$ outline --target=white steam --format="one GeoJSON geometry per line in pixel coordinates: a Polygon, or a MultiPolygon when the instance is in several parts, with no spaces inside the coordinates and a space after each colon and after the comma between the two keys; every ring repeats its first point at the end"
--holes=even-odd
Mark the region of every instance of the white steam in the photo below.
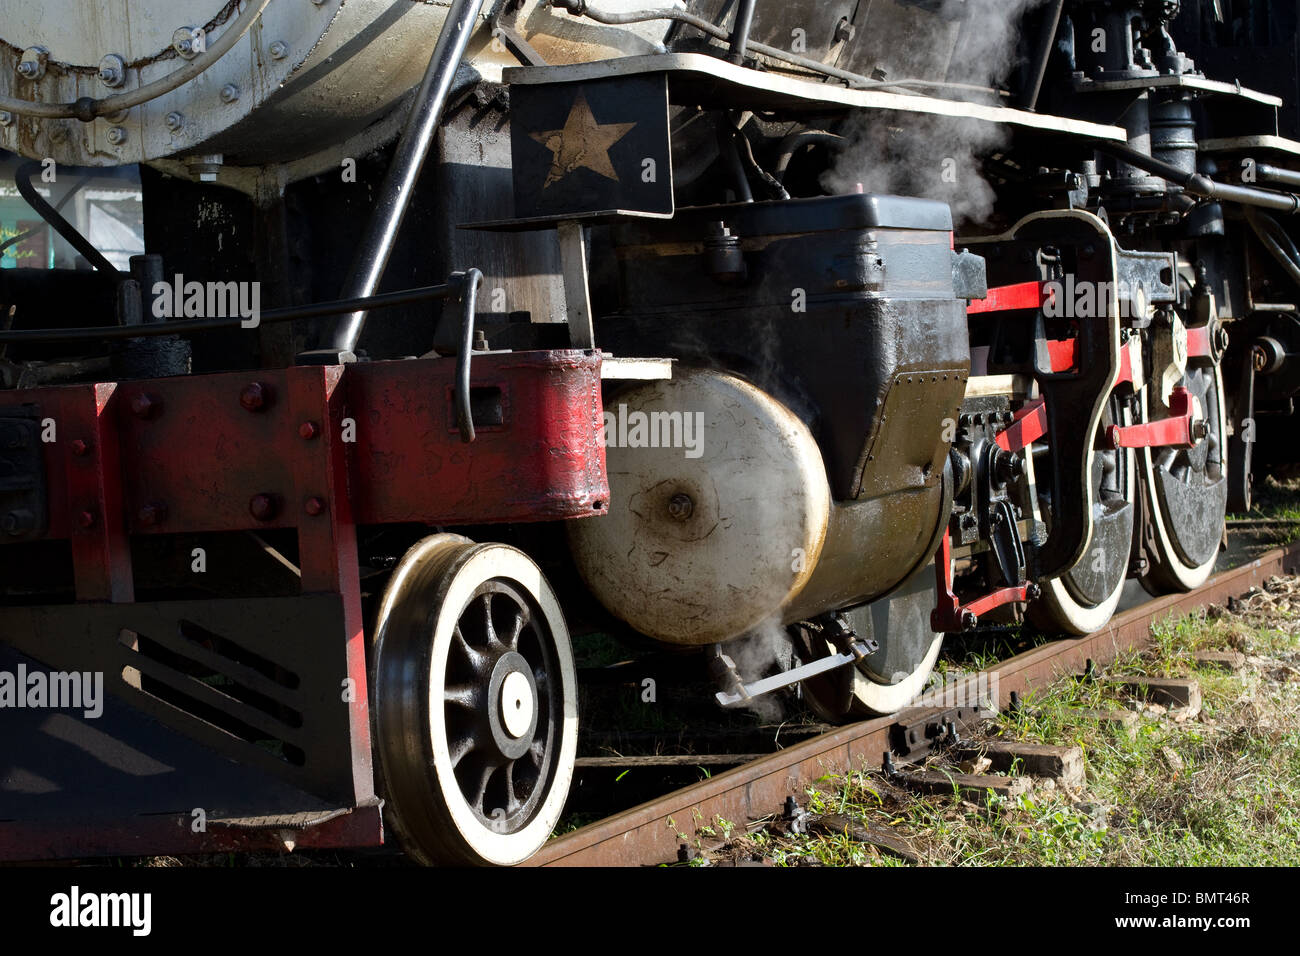
{"type": "MultiPolygon", "coordinates": [[[[982,159],[1008,144],[1004,127],[983,121],[925,114],[891,115],[888,122],[880,113],[863,112],[856,115],[842,132],[850,141],[821,181],[824,188],[838,194],[855,192],[860,183],[864,191],[922,197],[949,203],[956,221],[984,222],[991,215],[997,194],[982,173],[982,159]]],[[[1046,0],[947,0],[940,14],[965,17],[945,78],[946,82],[988,87],[1002,82],[1017,64],[1017,46],[1024,14],[1046,0]]],[[[957,88],[933,91],[944,98],[967,98],[969,94],[957,88]]],[[[927,36],[917,36],[916,43],[927,43],[927,36]]]]}

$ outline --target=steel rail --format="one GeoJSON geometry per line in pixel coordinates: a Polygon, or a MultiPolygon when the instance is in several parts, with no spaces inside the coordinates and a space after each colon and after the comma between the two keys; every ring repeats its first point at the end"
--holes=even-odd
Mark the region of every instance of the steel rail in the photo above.
{"type": "MultiPolygon", "coordinates": [[[[830,772],[852,768],[879,768],[890,749],[892,730],[902,716],[917,716],[924,708],[842,727],[552,840],[526,866],[606,866],[651,865],[675,859],[681,833],[688,833],[697,819],[709,824],[716,817],[738,822],[756,820],[778,812],[787,796],[800,794],[805,787],[830,772]]],[[[1196,591],[1155,599],[1114,617],[1105,629],[1085,637],[1055,641],[1010,658],[983,677],[996,676],[1000,709],[1009,703],[1012,692],[1022,696],[1063,676],[1083,673],[1089,661],[1101,667],[1126,651],[1150,645],[1152,625],[1171,615],[1185,614],[1243,593],[1275,575],[1300,571],[1300,546],[1298,542],[1215,576],[1196,591]]],[[[977,689],[973,677],[968,692],[977,689]]]]}

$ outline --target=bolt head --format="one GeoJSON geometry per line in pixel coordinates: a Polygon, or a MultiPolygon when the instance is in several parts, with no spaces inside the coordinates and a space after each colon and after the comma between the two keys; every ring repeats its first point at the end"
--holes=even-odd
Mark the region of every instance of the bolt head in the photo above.
{"type": "Polygon", "coordinates": [[[270,399],[269,388],[261,383],[254,382],[247,385],[241,390],[239,400],[242,407],[249,412],[257,412],[263,410],[268,404],[270,399]]]}
{"type": "Polygon", "coordinates": [[[132,414],[141,419],[150,419],[155,417],[160,413],[162,405],[161,398],[143,392],[134,396],[131,400],[130,406],[132,414]]]}
{"type": "Polygon", "coordinates": [[[275,59],[283,59],[288,53],[288,45],[283,41],[277,40],[270,45],[269,50],[271,56],[275,59]]]}
{"type": "Polygon", "coordinates": [[[89,446],[87,442],[81,439],[77,439],[72,442],[71,447],[73,454],[78,457],[83,457],[89,452],[89,446]]]}
{"type": "Polygon", "coordinates": [[[972,612],[964,609],[961,613],[961,625],[963,630],[972,630],[978,625],[978,617],[972,612]]]}
{"type": "Polygon", "coordinates": [[[123,127],[115,126],[108,130],[107,139],[110,144],[116,146],[122,145],[127,140],[127,132],[123,127]]]}
{"type": "Polygon", "coordinates": [[[228,104],[236,102],[240,98],[241,92],[238,86],[234,84],[227,84],[220,90],[220,97],[222,101],[228,104]]]}
{"type": "Polygon", "coordinates": [[[671,517],[679,521],[684,521],[690,518],[693,513],[694,505],[693,500],[687,495],[683,493],[678,493],[673,495],[668,504],[668,510],[671,517]]]}
{"type": "Polygon", "coordinates": [[[254,519],[265,522],[273,519],[276,515],[278,510],[274,496],[267,494],[259,494],[252,497],[249,504],[249,511],[254,519]]]}
{"type": "Polygon", "coordinates": [[[7,127],[13,124],[14,121],[14,117],[12,113],[7,111],[0,111],[0,127],[7,127]]]}
{"type": "Polygon", "coordinates": [[[144,526],[155,526],[165,522],[167,511],[166,504],[159,502],[151,502],[140,509],[137,516],[140,524],[144,526]]]}
{"type": "Polygon", "coordinates": [[[319,436],[319,428],[316,423],[309,421],[301,424],[298,431],[301,438],[305,440],[312,440],[319,436]]]}
{"type": "Polygon", "coordinates": [[[324,513],[326,506],[325,500],[318,496],[308,497],[304,504],[304,510],[310,516],[318,516],[324,513]]]}
{"type": "Polygon", "coordinates": [[[25,78],[31,79],[36,77],[39,73],[40,69],[38,63],[34,61],[22,61],[17,66],[17,72],[25,78]]]}
{"type": "Polygon", "coordinates": [[[1194,440],[1198,441],[1206,439],[1209,433],[1208,423],[1204,420],[1193,422],[1191,429],[1191,436],[1194,440]]]}
{"type": "Polygon", "coordinates": [[[164,120],[164,123],[167,129],[173,132],[179,131],[184,126],[184,116],[179,112],[174,111],[168,113],[164,120]]]}

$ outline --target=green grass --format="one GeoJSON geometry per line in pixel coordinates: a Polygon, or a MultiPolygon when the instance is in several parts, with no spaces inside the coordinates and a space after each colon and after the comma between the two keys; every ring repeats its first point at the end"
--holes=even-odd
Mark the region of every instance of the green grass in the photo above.
{"type": "MultiPolygon", "coordinates": [[[[1006,738],[1081,747],[1087,780],[1080,792],[1041,788],[1011,801],[987,792],[981,801],[959,796],[919,797],[896,788],[874,771],[833,775],[807,791],[803,799],[812,813],[842,815],[909,841],[926,865],[1272,866],[1300,864],[1300,580],[1290,578],[1244,600],[1245,616],[1208,619],[1204,615],[1161,622],[1147,655],[1128,654],[1106,669],[1106,675],[1195,676],[1202,686],[1202,715],[1181,721],[1155,707],[1142,710],[1134,740],[1127,739],[1115,725],[1089,715],[1089,711],[1122,706],[1103,683],[1069,678],[1026,698],[1019,712],[998,717],[994,733],[1006,738]],[[1252,662],[1237,674],[1196,665],[1197,650],[1241,648],[1252,662]]],[[[902,861],[846,836],[788,835],[777,828],[737,838],[733,853],[762,856],[779,865],[902,865],[902,861]]]]}

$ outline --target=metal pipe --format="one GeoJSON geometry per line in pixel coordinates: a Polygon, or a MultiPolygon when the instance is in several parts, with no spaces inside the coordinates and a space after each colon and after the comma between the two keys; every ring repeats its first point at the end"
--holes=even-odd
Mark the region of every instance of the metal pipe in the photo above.
{"type": "MultiPolygon", "coordinates": [[[[1000,91],[991,88],[959,83],[913,79],[879,81],[774,47],[754,41],[748,41],[746,50],[813,72],[841,80],[851,89],[896,89],[917,88],[958,89],[1000,95],[1000,91]]],[[[649,10],[615,13],[592,8],[586,0],[551,0],[551,6],[609,25],[620,25],[658,20],[664,20],[686,24],[713,38],[730,42],[732,35],[727,29],[697,15],[675,9],[649,10]]]]}
{"type": "Polygon", "coordinates": [[[1300,173],[1266,164],[1256,164],[1255,171],[1258,178],[1268,181],[1276,182],[1293,187],[1300,187],[1300,173]]]}
{"type": "Polygon", "coordinates": [[[36,213],[90,262],[97,270],[112,276],[121,274],[103,255],[99,250],[39,194],[30,179],[44,168],[41,162],[31,161],[20,166],[15,174],[15,184],[22,197],[36,213]]]}
{"type": "Polygon", "coordinates": [[[1110,154],[1136,167],[1181,186],[1186,192],[1204,198],[1235,202],[1243,205],[1271,209],[1293,214],[1300,210],[1300,196],[1221,183],[1198,173],[1189,173],[1130,147],[1116,143],[1096,142],[1094,148],[1110,154]]]}
{"type": "Polygon", "coordinates": [[[841,149],[847,144],[845,137],[822,130],[804,130],[789,135],[782,140],[778,148],[778,158],[772,173],[778,182],[784,183],[789,164],[799,149],[806,145],[821,144],[841,149]]]}
{"type": "Polygon", "coordinates": [[[76,118],[88,123],[100,116],[107,116],[148,102],[173,91],[206,71],[225,55],[252,27],[271,0],[249,0],[244,11],[217,41],[183,67],[160,79],[132,91],[113,95],[100,99],[85,97],[72,103],[46,104],[0,96],[0,110],[38,118],[76,118]]]}
{"type": "Polygon", "coordinates": [[[740,0],[735,19],[730,39],[731,47],[730,59],[737,64],[743,63],[746,57],[750,34],[756,7],[756,0],[740,0]]]}
{"type": "MultiPolygon", "coordinates": [[[[224,318],[197,319],[138,325],[61,329],[45,329],[0,331],[0,344],[53,343],[106,339],[135,338],[221,330],[241,327],[245,320],[238,315],[224,318]]],[[[451,284],[441,284],[366,297],[268,310],[259,315],[259,324],[282,323],[353,312],[362,308],[368,310],[405,305],[451,297],[455,293],[451,284]]]]}
{"type": "MultiPolygon", "coordinates": [[[[440,121],[456,71],[462,60],[484,0],[453,0],[386,178],[381,188],[377,203],[359,247],[352,270],[341,292],[341,298],[363,298],[375,293],[383,276],[414,189],[440,121]]],[[[355,350],[366,321],[366,311],[358,311],[349,315],[335,327],[329,341],[330,348],[348,352],[355,350]]]]}
{"type": "Polygon", "coordinates": [[[1040,95],[1052,49],[1053,49],[1064,5],[1064,0],[1055,0],[1052,10],[1045,17],[1039,39],[1039,47],[1030,85],[1027,89],[1023,104],[1024,109],[1035,110],[1040,95]]]}
{"type": "Polygon", "coordinates": [[[462,303],[462,317],[461,326],[462,338],[457,358],[456,377],[457,425],[463,443],[475,442],[476,435],[472,419],[471,392],[471,368],[474,339],[477,292],[483,278],[481,271],[472,268],[462,275],[453,278],[459,283],[462,303]]]}

